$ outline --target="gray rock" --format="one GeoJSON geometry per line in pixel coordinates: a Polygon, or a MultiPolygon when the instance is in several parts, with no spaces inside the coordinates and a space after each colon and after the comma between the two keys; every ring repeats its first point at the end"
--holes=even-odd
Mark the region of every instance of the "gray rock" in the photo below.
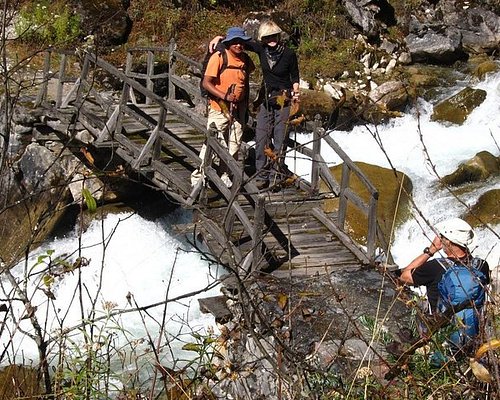
{"type": "Polygon", "coordinates": [[[395,110],[399,109],[407,103],[408,99],[408,94],[406,88],[402,82],[398,81],[390,81],[382,84],[377,87],[368,94],[369,99],[378,105],[383,107],[388,110],[395,110]]]}
{"type": "Polygon", "coordinates": [[[370,38],[378,38],[382,28],[383,28],[394,23],[394,11],[388,2],[383,0],[381,1],[374,2],[370,0],[344,0],[343,4],[354,25],[358,26],[363,32],[367,36],[370,38]]]}
{"type": "Polygon", "coordinates": [[[397,50],[398,46],[396,43],[391,42],[388,40],[384,38],[382,41],[382,42],[379,47],[380,49],[385,51],[389,54],[391,54],[395,52],[397,50]]]}
{"type": "Polygon", "coordinates": [[[450,64],[462,58],[463,56],[463,51],[461,43],[461,34],[459,30],[452,28],[448,28],[442,33],[431,30],[418,34],[410,33],[405,39],[406,44],[413,62],[424,62],[428,61],[446,64],[450,64]]]}
{"type": "Polygon", "coordinates": [[[444,22],[449,26],[454,26],[461,31],[462,38],[462,47],[469,53],[491,53],[498,49],[500,44],[500,17],[492,12],[480,7],[475,7],[455,12],[444,12],[443,15],[444,22]]]}
{"type": "Polygon", "coordinates": [[[32,143],[27,146],[25,151],[21,157],[17,162],[15,166],[22,174],[23,178],[22,181],[24,186],[28,192],[33,192],[47,189],[51,189],[59,184],[63,181],[64,172],[55,155],[45,147],[36,143],[32,143]]]}

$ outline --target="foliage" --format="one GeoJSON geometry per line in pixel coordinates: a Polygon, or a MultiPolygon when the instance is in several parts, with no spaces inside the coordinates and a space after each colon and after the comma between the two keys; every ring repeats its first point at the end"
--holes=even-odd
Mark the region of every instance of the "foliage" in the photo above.
{"type": "Polygon", "coordinates": [[[16,34],[24,41],[47,45],[61,45],[75,40],[81,33],[81,25],[80,17],[64,1],[60,0],[53,2],[49,0],[39,0],[25,3],[20,10],[18,19],[15,26],[16,34]]]}
{"type": "Polygon", "coordinates": [[[107,318],[104,323],[96,324],[91,324],[80,330],[80,335],[74,339],[69,335],[62,336],[59,345],[60,351],[54,377],[54,391],[57,396],[64,393],[65,398],[72,398],[77,399],[82,398],[109,398],[110,392],[117,392],[121,386],[118,376],[114,376],[111,366],[111,360],[115,359],[125,350],[119,347],[118,334],[124,334],[123,330],[112,318],[107,318]]]}
{"type": "Polygon", "coordinates": [[[358,318],[362,326],[364,326],[370,333],[374,341],[386,345],[393,340],[391,336],[379,321],[378,323],[377,320],[371,316],[367,315],[362,315],[358,318]]]}

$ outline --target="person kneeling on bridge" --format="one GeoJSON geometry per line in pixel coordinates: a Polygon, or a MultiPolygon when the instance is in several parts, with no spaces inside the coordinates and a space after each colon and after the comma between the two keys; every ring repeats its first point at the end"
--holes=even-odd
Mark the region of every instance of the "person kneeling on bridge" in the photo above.
{"type": "MultiPolygon", "coordinates": [[[[249,56],[245,52],[245,43],[252,39],[239,27],[233,27],[228,29],[226,37],[222,42],[224,48],[213,53],[208,62],[202,83],[203,88],[208,92],[209,106],[207,127],[210,131],[214,125],[217,131],[217,137],[222,146],[228,149],[230,155],[237,159],[243,133],[248,104],[248,87],[249,75],[256,68],[249,56]]],[[[204,167],[203,162],[206,150],[206,144],[204,144],[200,152],[200,156],[203,164],[191,174],[191,182],[193,186],[197,184],[199,180],[204,178],[204,167]]],[[[214,163],[220,163],[218,171],[222,180],[227,187],[231,187],[232,183],[226,167],[214,156],[214,163]]]]}

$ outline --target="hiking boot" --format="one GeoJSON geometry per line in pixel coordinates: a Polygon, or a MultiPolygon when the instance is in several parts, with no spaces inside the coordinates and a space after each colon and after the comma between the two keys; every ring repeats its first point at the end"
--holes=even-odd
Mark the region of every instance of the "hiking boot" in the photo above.
{"type": "Polygon", "coordinates": [[[221,179],[227,188],[231,188],[232,186],[232,182],[228,174],[227,173],[223,173],[221,177],[221,179]]]}

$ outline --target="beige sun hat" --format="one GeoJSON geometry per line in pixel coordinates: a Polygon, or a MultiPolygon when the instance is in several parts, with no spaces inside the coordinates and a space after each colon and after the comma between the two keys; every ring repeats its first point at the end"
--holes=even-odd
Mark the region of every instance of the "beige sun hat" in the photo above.
{"type": "Polygon", "coordinates": [[[258,33],[258,40],[261,41],[263,37],[275,35],[280,34],[283,32],[281,28],[274,22],[270,20],[265,20],[267,21],[262,22],[259,28],[258,33]]]}

